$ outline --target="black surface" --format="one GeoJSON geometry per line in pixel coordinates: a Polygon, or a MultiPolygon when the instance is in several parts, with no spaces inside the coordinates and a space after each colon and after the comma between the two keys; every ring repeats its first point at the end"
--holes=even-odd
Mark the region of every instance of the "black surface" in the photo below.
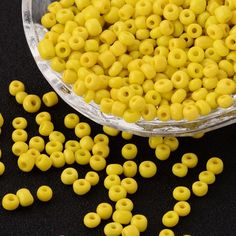
{"type": "MultiPolygon", "coordinates": [[[[65,235],[94,236],[103,235],[103,222],[97,229],[89,230],[84,227],[82,220],[85,213],[95,210],[97,204],[103,201],[108,201],[107,192],[103,186],[104,171],[100,173],[101,179],[100,184],[92,189],[86,196],[80,197],[74,194],[71,187],[63,185],[60,180],[61,169],[52,169],[45,174],[35,169],[30,173],[22,173],[17,166],[17,159],[11,152],[11,134],[13,130],[10,123],[15,116],[25,116],[30,124],[27,129],[30,137],[37,134],[37,127],[34,121],[35,115],[27,114],[8,93],[9,82],[15,78],[25,83],[27,92],[41,95],[51,89],[37,68],[27,46],[22,27],[21,12],[21,0],[1,0],[0,6],[0,112],[4,114],[5,122],[0,139],[0,143],[3,153],[2,160],[6,166],[6,172],[0,178],[0,199],[5,194],[11,192],[15,193],[19,188],[26,187],[30,189],[35,197],[36,189],[43,184],[49,184],[54,189],[54,196],[51,202],[45,204],[36,200],[32,206],[27,208],[20,208],[13,212],[7,212],[0,206],[0,235],[65,235]]],[[[146,138],[134,137],[131,141],[139,146],[139,153],[137,159],[138,163],[146,159],[155,161],[158,166],[158,172],[155,178],[148,180],[141,179],[138,175],[136,178],[139,184],[139,191],[130,197],[135,204],[134,213],[141,213],[147,216],[149,220],[148,230],[141,235],[156,236],[163,227],[161,223],[161,216],[168,210],[172,209],[175,202],[171,194],[174,187],[178,185],[185,185],[189,187],[197,178],[200,171],[204,170],[207,159],[213,156],[220,156],[224,160],[225,168],[224,173],[218,176],[215,184],[209,187],[209,192],[203,199],[192,196],[190,200],[192,211],[188,217],[180,219],[179,223],[174,229],[177,235],[190,234],[194,236],[232,236],[236,235],[236,194],[235,181],[236,153],[235,149],[236,133],[236,124],[207,134],[199,140],[189,138],[180,138],[180,147],[176,152],[172,153],[170,159],[165,162],[158,162],[154,155],[154,151],[149,149],[146,138]],[[196,152],[199,156],[199,163],[197,167],[189,172],[186,178],[181,179],[174,177],[171,173],[171,168],[174,163],[180,161],[181,155],[186,152],[196,152]]],[[[65,114],[74,111],[67,105],[61,101],[54,109],[50,109],[56,129],[65,132],[67,139],[74,139],[74,135],[63,127],[63,118],[65,114]]],[[[119,137],[111,138],[111,153],[108,159],[108,163],[123,162],[120,153],[120,148],[125,142],[119,137]]],[[[89,168],[75,165],[79,172],[79,176],[83,177],[89,168]]],[[[93,129],[93,134],[102,131],[100,126],[89,121],[93,129]]],[[[81,115],[81,120],[88,121],[81,115]]],[[[42,106],[42,110],[49,110],[42,106]]]]}

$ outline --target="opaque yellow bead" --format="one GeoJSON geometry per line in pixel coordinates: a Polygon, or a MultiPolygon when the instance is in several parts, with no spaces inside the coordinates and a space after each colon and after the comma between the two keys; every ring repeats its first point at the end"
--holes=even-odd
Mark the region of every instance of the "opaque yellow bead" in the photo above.
{"type": "Polygon", "coordinates": [[[54,126],[52,122],[50,121],[44,121],[40,124],[39,129],[39,134],[43,136],[49,136],[51,132],[52,133],[54,129],[54,126]]]}
{"type": "Polygon", "coordinates": [[[46,154],[42,154],[38,156],[37,155],[35,163],[36,167],[42,171],[46,171],[50,169],[52,165],[52,161],[46,154]]]}
{"type": "Polygon", "coordinates": [[[132,218],[132,213],[130,211],[124,210],[118,210],[114,211],[114,212],[112,216],[113,221],[116,222],[121,223],[119,224],[125,225],[129,224],[132,218]]]}
{"type": "Polygon", "coordinates": [[[196,154],[192,153],[186,153],[182,156],[181,161],[181,162],[189,168],[193,168],[197,165],[198,161],[198,158],[196,154]]]}
{"type": "Polygon", "coordinates": [[[89,164],[91,157],[91,156],[90,152],[86,149],[79,148],[81,149],[76,150],[74,154],[76,163],[78,163],[80,165],[85,165],[89,164]]]}
{"type": "Polygon", "coordinates": [[[106,161],[104,157],[97,155],[93,155],[90,159],[89,163],[91,168],[96,171],[100,171],[104,169],[105,169],[106,165],[106,161]]]}
{"type": "Polygon", "coordinates": [[[136,146],[136,145],[129,143],[130,144],[125,144],[122,148],[121,153],[124,158],[128,160],[133,159],[137,156],[138,150],[136,146]]]}
{"type": "Polygon", "coordinates": [[[49,140],[52,141],[57,141],[63,143],[65,142],[65,138],[64,134],[58,131],[54,131],[50,133],[49,136],[49,140]]]}
{"type": "Polygon", "coordinates": [[[183,108],[183,117],[187,120],[192,121],[190,120],[194,120],[198,118],[200,114],[199,115],[199,111],[196,105],[192,104],[188,104],[190,105],[185,105],[183,108]]]}
{"type": "Polygon", "coordinates": [[[24,110],[30,113],[34,113],[38,111],[40,109],[41,105],[41,100],[39,96],[31,94],[30,94],[28,95],[27,95],[23,101],[23,106],[24,110]]]}
{"type": "Polygon", "coordinates": [[[133,216],[131,220],[131,225],[134,225],[139,231],[140,232],[144,232],[147,228],[148,224],[148,220],[147,219],[144,215],[138,214],[137,214],[133,216]]]}
{"type": "Polygon", "coordinates": [[[51,161],[52,159],[52,165],[56,168],[60,168],[64,166],[65,164],[65,159],[64,154],[60,151],[57,151],[53,152],[50,156],[51,161]]]}
{"type": "Polygon", "coordinates": [[[124,176],[129,177],[134,177],[136,175],[137,171],[138,167],[137,169],[137,164],[133,161],[126,161],[125,163],[124,161],[123,168],[123,172],[124,176]]]}
{"type": "Polygon", "coordinates": [[[5,210],[11,211],[17,209],[19,205],[19,201],[18,197],[15,194],[9,193],[5,195],[4,196],[2,200],[2,205],[5,210]]]}
{"type": "Polygon", "coordinates": [[[28,148],[28,146],[25,142],[19,141],[15,142],[12,146],[12,153],[17,156],[19,156],[24,153],[27,152],[28,148]]]}
{"type": "Polygon", "coordinates": [[[9,85],[9,93],[13,96],[17,96],[15,95],[19,92],[21,92],[25,91],[25,85],[23,84],[24,83],[18,80],[13,80],[9,85]]]}
{"type": "Polygon", "coordinates": [[[92,185],[90,186],[94,186],[98,184],[99,180],[99,176],[96,172],[92,171],[88,171],[90,172],[87,172],[85,176],[85,180],[86,180],[92,185]]]}
{"type": "MultiPolygon", "coordinates": [[[[0,162],[0,176],[4,174],[3,173],[5,172],[5,167],[4,163],[0,162]]],[[[1,149],[0,151],[1,152],[1,149]]],[[[0,153],[0,154],[1,154],[2,153],[0,153]]]]}
{"type": "Polygon", "coordinates": [[[185,165],[181,163],[177,163],[173,165],[172,168],[172,172],[175,176],[180,177],[185,177],[187,175],[188,171],[188,167],[185,165]]]}
{"type": "Polygon", "coordinates": [[[25,129],[27,126],[27,120],[23,117],[17,117],[13,119],[12,124],[13,128],[18,129],[25,129]]]}
{"type": "Polygon", "coordinates": [[[119,185],[113,185],[109,190],[108,195],[111,201],[117,202],[119,200],[123,198],[126,198],[127,193],[124,187],[119,185]]]}
{"type": "Polygon", "coordinates": [[[53,42],[48,39],[44,39],[40,41],[38,45],[38,50],[41,57],[45,60],[49,60],[55,57],[56,53],[56,51],[54,47],[53,42]]]}
{"type": "Polygon", "coordinates": [[[220,95],[217,99],[217,103],[219,107],[223,108],[227,108],[233,105],[234,101],[232,97],[232,96],[225,94],[227,95],[220,95]]]}
{"type": "Polygon", "coordinates": [[[74,16],[73,11],[72,13],[71,9],[66,8],[65,10],[64,8],[59,10],[58,10],[56,14],[56,19],[60,24],[64,24],[68,21],[73,20],[74,16]]]}
{"type": "Polygon", "coordinates": [[[227,6],[220,6],[216,8],[214,12],[217,20],[218,20],[219,23],[223,24],[228,22],[228,20],[229,22],[232,16],[232,13],[229,7],[227,6]]]}
{"type": "Polygon", "coordinates": [[[139,166],[139,171],[140,175],[144,178],[151,178],[155,176],[157,171],[157,168],[155,163],[151,161],[143,161],[139,166]]]}
{"type": "Polygon", "coordinates": [[[57,104],[58,102],[58,97],[56,93],[52,91],[50,92],[49,92],[43,95],[42,99],[44,103],[47,107],[51,107],[57,104]]]}
{"type": "Polygon", "coordinates": [[[73,184],[73,191],[78,195],[84,195],[90,191],[91,187],[91,186],[90,182],[84,179],[78,179],[74,181],[73,184]]]}
{"type": "Polygon", "coordinates": [[[103,132],[111,136],[117,136],[118,135],[120,131],[112,127],[107,126],[103,126],[103,132]]]}
{"type": "Polygon", "coordinates": [[[26,188],[22,188],[20,189],[16,192],[16,196],[18,197],[20,205],[23,207],[26,207],[32,205],[34,201],[34,199],[30,191],[26,188]]]}
{"type": "Polygon", "coordinates": [[[133,134],[130,133],[125,131],[122,131],[121,135],[123,139],[128,140],[132,139],[133,135],[133,134]]]}
{"type": "Polygon", "coordinates": [[[51,188],[49,186],[43,185],[44,186],[40,186],[37,191],[37,196],[40,201],[45,202],[49,201],[51,200],[53,196],[53,192],[51,188]]]}
{"type": "Polygon", "coordinates": [[[121,186],[123,186],[126,190],[128,194],[133,194],[137,191],[138,187],[138,185],[135,179],[131,178],[124,178],[121,182],[121,186]]]}
{"type": "Polygon", "coordinates": [[[115,174],[110,174],[112,175],[109,175],[105,178],[104,183],[105,188],[109,189],[113,186],[116,185],[120,185],[120,183],[121,181],[119,176],[115,174]]]}
{"type": "Polygon", "coordinates": [[[162,220],[163,225],[167,227],[173,227],[177,225],[179,221],[179,215],[174,211],[169,211],[163,215],[162,220]]]}
{"type": "Polygon", "coordinates": [[[175,200],[180,201],[187,201],[190,197],[191,193],[189,189],[187,187],[181,186],[176,187],[173,191],[173,193],[172,193],[175,200]]]}
{"type": "Polygon", "coordinates": [[[45,146],[45,150],[48,155],[50,155],[54,152],[59,151],[60,153],[63,149],[63,147],[62,143],[61,143],[57,141],[49,141],[45,146]]]}
{"type": "Polygon", "coordinates": [[[160,231],[159,236],[175,236],[174,232],[172,230],[168,229],[164,229],[160,231]]]}
{"type": "Polygon", "coordinates": [[[49,4],[47,8],[49,12],[51,12],[55,14],[56,14],[57,11],[61,9],[62,9],[62,7],[60,3],[58,2],[53,2],[49,4]]]}
{"type": "Polygon", "coordinates": [[[207,194],[208,190],[208,186],[205,182],[199,181],[195,181],[197,182],[194,182],[192,186],[192,190],[194,194],[195,195],[199,197],[201,197],[207,194]]]}
{"type": "Polygon", "coordinates": [[[223,172],[223,168],[224,168],[223,162],[220,158],[216,157],[214,157],[210,158],[207,162],[206,167],[207,170],[212,172],[216,175],[221,173],[223,172]]]}
{"type": "Polygon", "coordinates": [[[17,129],[13,131],[12,136],[12,140],[15,142],[19,141],[26,142],[28,137],[28,135],[26,131],[22,129],[17,129]]]}
{"type": "Polygon", "coordinates": [[[37,114],[35,120],[38,125],[40,125],[42,122],[48,120],[46,121],[51,121],[51,117],[50,113],[43,111],[45,112],[41,112],[37,114]]]}
{"type": "Polygon", "coordinates": [[[140,234],[140,233],[137,228],[133,225],[129,225],[125,227],[124,227],[122,231],[122,236],[126,236],[130,235],[135,236],[139,236],[140,234]]]}
{"type": "Polygon", "coordinates": [[[178,202],[174,205],[173,211],[174,210],[179,216],[183,217],[184,216],[190,215],[189,214],[191,210],[190,204],[188,202],[184,201],[180,201],[178,202]]]}
{"type": "Polygon", "coordinates": [[[106,224],[106,226],[104,228],[104,234],[107,236],[119,236],[121,234],[123,227],[120,223],[114,222],[113,222],[106,224]]]}
{"type": "Polygon", "coordinates": [[[111,174],[117,175],[121,175],[123,173],[123,169],[122,165],[118,164],[109,164],[108,166],[107,164],[106,171],[107,175],[113,175],[111,174]]]}
{"type": "Polygon", "coordinates": [[[164,144],[159,144],[157,145],[155,150],[155,154],[158,159],[164,161],[162,160],[167,160],[169,158],[171,150],[169,146],[168,145],[163,143],[164,144]]]}
{"type": "Polygon", "coordinates": [[[117,210],[121,210],[132,211],[134,206],[133,202],[129,199],[127,198],[123,198],[119,200],[118,200],[115,205],[115,209],[117,210]]]}
{"type": "Polygon", "coordinates": [[[97,155],[102,157],[104,158],[108,157],[110,151],[109,146],[104,143],[100,142],[101,143],[97,143],[93,145],[92,150],[93,155],[97,155]]]}
{"type": "Polygon", "coordinates": [[[148,140],[149,144],[149,147],[153,149],[155,149],[156,148],[158,144],[162,144],[163,142],[163,137],[159,136],[155,136],[157,137],[149,137],[149,142],[148,140]]]}
{"type": "Polygon", "coordinates": [[[91,129],[89,124],[84,122],[82,122],[78,123],[75,127],[75,135],[79,138],[81,138],[85,136],[89,136],[91,132],[91,129]]]}
{"type": "Polygon", "coordinates": [[[103,220],[108,220],[112,215],[113,210],[111,205],[108,203],[102,202],[104,203],[101,203],[97,206],[96,211],[96,212],[100,217],[103,220]]]}
{"type": "Polygon", "coordinates": [[[62,173],[61,174],[61,180],[63,184],[67,185],[71,185],[75,182],[74,181],[78,179],[78,173],[76,169],[70,167],[65,169],[64,169],[62,173]]]}
{"type": "Polygon", "coordinates": [[[33,148],[39,151],[40,152],[42,152],[44,150],[45,146],[45,142],[43,138],[39,136],[36,136],[32,137],[29,141],[29,148],[33,148]]]}
{"type": "Polygon", "coordinates": [[[215,177],[214,173],[211,171],[202,171],[199,175],[199,181],[203,182],[207,184],[212,184],[214,183],[216,178],[215,177]]]}

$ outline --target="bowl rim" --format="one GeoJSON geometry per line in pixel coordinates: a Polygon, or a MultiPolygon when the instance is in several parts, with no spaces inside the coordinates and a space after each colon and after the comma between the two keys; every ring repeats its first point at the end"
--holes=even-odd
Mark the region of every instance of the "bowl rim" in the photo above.
{"type": "Polygon", "coordinates": [[[24,32],[28,45],[36,64],[44,77],[61,98],[78,112],[97,123],[101,125],[106,125],[120,130],[129,132],[141,136],[155,136],[159,135],[166,136],[190,136],[202,132],[207,132],[213,130],[232,124],[236,122],[236,94],[233,95],[234,103],[231,107],[225,109],[221,108],[218,108],[209,114],[204,116],[200,116],[198,119],[191,121],[183,120],[177,121],[173,120],[165,121],[161,121],[157,119],[150,121],[141,120],[135,123],[127,123],[121,118],[111,115],[103,113],[99,110],[99,106],[93,102],[87,103],[80,97],[74,93],[71,86],[63,83],[60,78],[60,74],[53,71],[45,60],[41,59],[37,47],[39,40],[36,30],[36,26],[41,28],[43,31],[43,27],[38,24],[34,24],[32,16],[32,0],[22,0],[22,17],[24,32]]]}

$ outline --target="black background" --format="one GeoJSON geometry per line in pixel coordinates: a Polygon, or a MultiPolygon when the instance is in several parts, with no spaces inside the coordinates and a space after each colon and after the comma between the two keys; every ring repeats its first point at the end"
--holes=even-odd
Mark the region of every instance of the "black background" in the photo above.
{"type": "MultiPolygon", "coordinates": [[[[82,222],[84,214],[90,211],[94,211],[99,203],[103,201],[109,201],[106,190],[103,186],[104,172],[100,174],[101,180],[98,186],[93,187],[87,195],[80,197],[74,194],[71,187],[63,185],[60,180],[61,169],[52,168],[49,172],[43,173],[36,169],[29,173],[22,173],[17,166],[17,159],[11,152],[11,134],[13,130],[11,123],[12,119],[17,116],[22,116],[27,118],[29,125],[27,129],[30,137],[38,134],[34,119],[35,115],[27,114],[8,92],[8,86],[11,80],[18,79],[25,83],[27,92],[42,95],[52,89],[40,73],[35,64],[27,45],[23,32],[21,16],[21,0],[1,0],[0,5],[0,110],[6,120],[0,138],[0,143],[3,153],[1,161],[5,163],[6,169],[4,175],[0,177],[0,199],[5,194],[11,192],[15,193],[19,188],[26,187],[30,189],[34,195],[39,185],[48,184],[54,189],[54,197],[50,203],[42,203],[36,200],[32,206],[27,208],[20,208],[13,212],[7,212],[0,206],[0,235],[71,235],[88,236],[103,235],[104,222],[97,228],[93,230],[86,229],[82,222]]],[[[149,221],[148,230],[141,235],[156,236],[162,228],[161,217],[167,211],[172,209],[175,203],[172,197],[172,191],[175,186],[182,185],[190,187],[197,178],[200,171],[204,170],[206,162],[211,156],[219,156],[224,160],[225,168],[223,174],[217,176],[216,183],[209,187],[209,192],[205,197],[199,198],[192,196],[190,200],[192,211],[190,215],[180,219],[179,223],[174,229],[176,235],[190,234],[194,236],[202,235],[217,236],[236,236],[236,192],[235,183],[236,153],[235,149],[236,133],[236,124],[207,134],[202,139],[180,138],[180,148],[173,153],[168,161],[162,163],[156,159],[153,151],[147,146],[147,138],[133,137],[132,142],[138,145],[139,149],[137,163],[147,159],[157,162],[158,171],[156,177],[150,180],[143,179],[139,176],[135,177],[139,184],[139,189],[136,194],[130,196],[134,203],[134,213],[140,213],[146,215],[149,221]],[[180,179],[171,174],[171,168],[173,164],[180,161],[181,155],[186,152],[196,152],[199,157],[199,163],[197,167],[189,171],[187,177],[180,179]]],[[[74,111],[61,100],[58,105],[50,111],[56,129],[65,133],[67,139],[75,139],[74,133],[63,128],[63,119],[66,114],[74,111]]],[[[110,139],[111,154],[108,159],[108,163],[124,162],[120,154],[120,150],[125,141],[120,136],[110,139]]],[[[93,135],[102,131],[101,126],[89,121],[80,114],[81,120],[89,122],[92,127],[93,135]]],[[[89,167],[75,166],[79,173],[79,177],[83,178],[89,167]]],[[[41,110],[48,110],[44,105],[41,110]]]]}

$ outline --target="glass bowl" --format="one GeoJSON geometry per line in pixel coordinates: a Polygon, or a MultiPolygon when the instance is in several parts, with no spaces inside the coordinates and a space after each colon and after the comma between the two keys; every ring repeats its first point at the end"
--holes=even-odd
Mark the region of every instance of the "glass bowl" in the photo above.
{"type": "Polygon", "coordinates": [[[174,121],[172,120],[164,122],[157,119],[150,121],[141,120],[135,123],[126,123],[123,119],[110,115],[105,114],[100,111],[99,106],[92,102],[88,104],[89,103],[84,102],[82,97],[77,96],[72,90],[71,86],[65,84],[61,79],[61,74],[57,73],[51,69],[49,63],[46,61],[41,59],[37,49],[38,42],[44,35],[47,30],[40,25],[41,16],[47,11],[47,7],[51,0],[22,0],[22,14],[24,31],[31,52],[38,67],[47,81],[64,101],[80,113],[99,124],[113,127],[123,131],[127,131],[140,136],[155,136],[159,135],[164,136],[190,136],[202,132],[207,132],[236,122],[236,95],[234,95],[235,104],[231,107],[226,109],[217,109],[208,115],[200,117],[196,120],[192,121],[180,120],[182,121],[174,121]]]}

